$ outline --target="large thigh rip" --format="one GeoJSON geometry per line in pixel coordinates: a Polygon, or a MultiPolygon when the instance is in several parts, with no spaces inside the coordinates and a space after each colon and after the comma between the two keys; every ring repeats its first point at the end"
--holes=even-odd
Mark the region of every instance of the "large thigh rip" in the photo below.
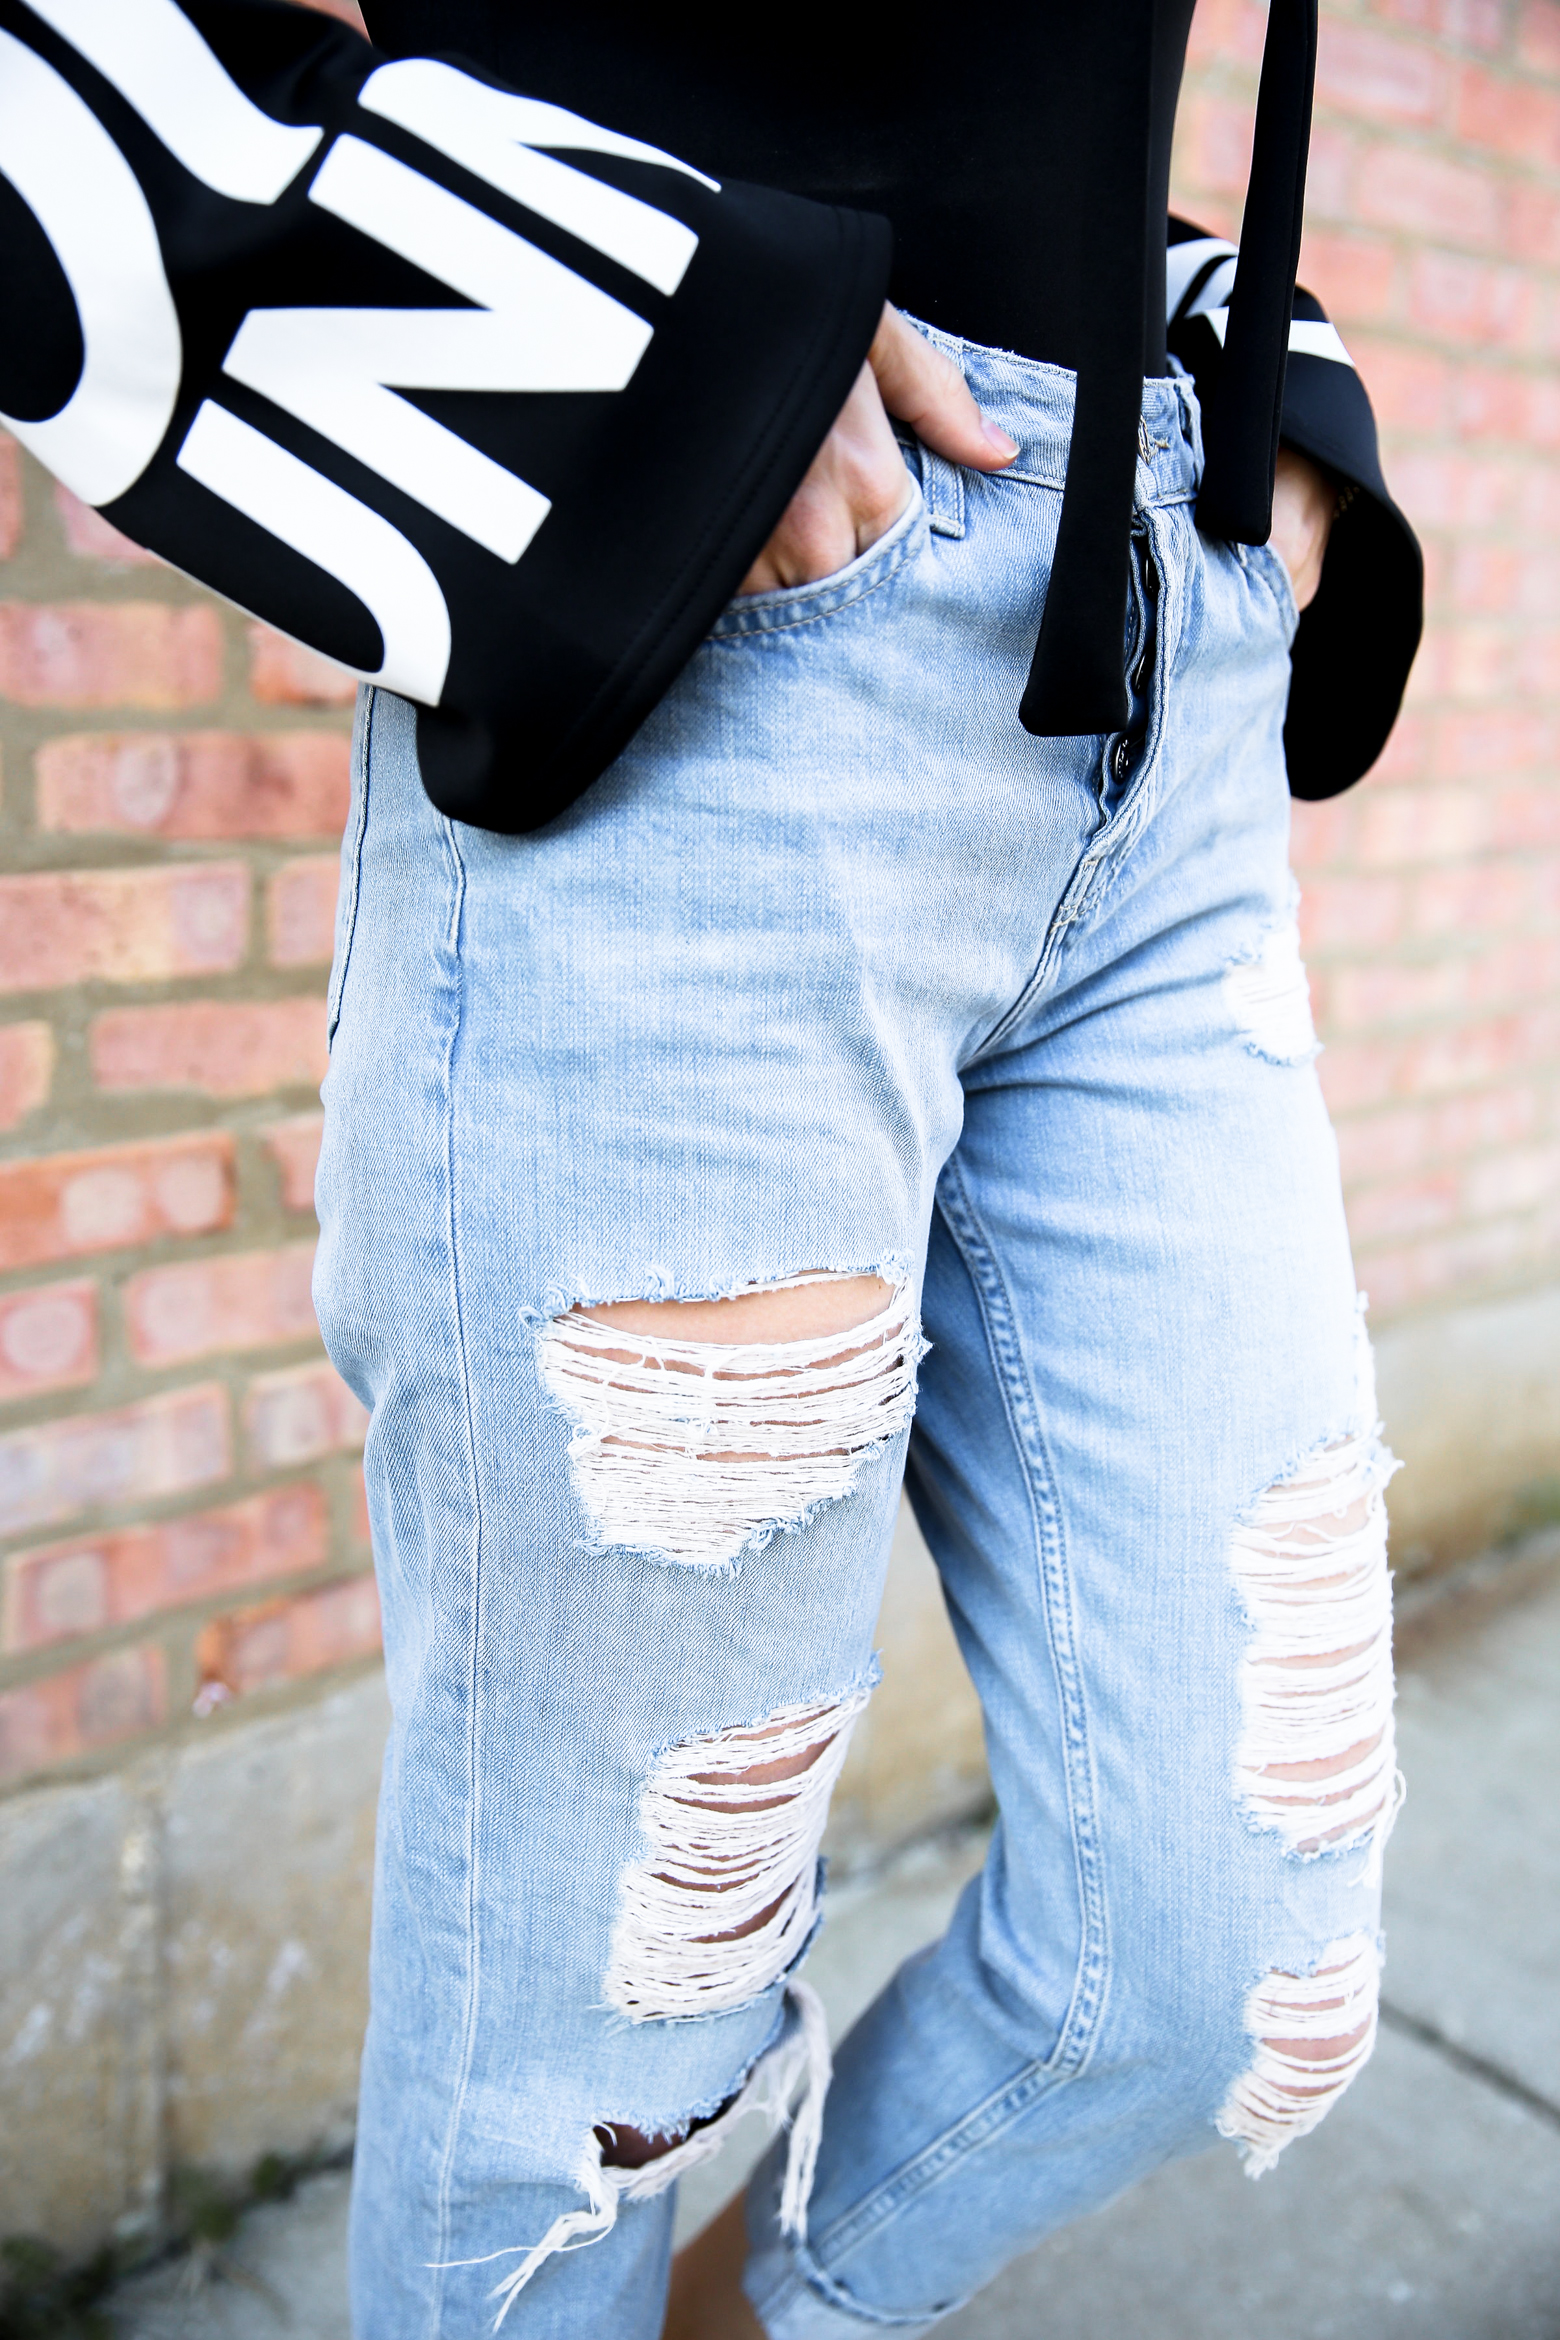
{"type": "MultiPolygon", "coordinates": [[[[1364,1856],[1357,1883],[1374,1885],[1403,1791],[1395,1751],[1385,1484],[1396,1466],[1380,1441],[1363,1321],[1358,1326],[1362,1415],[1350,1435],[1328,1442],[1262,1495],[1233,1535],[1231,1565],[1252,1633],[1240,1673],[1242,1718],[1234,1789],[1250,1827],[1278,1839],[1287,1857],[1303,1862],[1357,1848],[1364,1856]]],[[[1220,2133],[1236,2141],[1250,2175],[1261,2175],[1291,2139],[1314,2128],[1368,2058],[1375,2038],[1379,1960],[1374,1932],[1332,1940],[1303,1974],[1273,1969],[1252,1986],[1245,2009],[1253,2056],[1216,2118],[1220,2133]]]]}
{"type": "MultiPolygon", "coordinates": [[[[819,1508],[850,1493],[864,1468],[910,1425],[916,1394],[916,1368],[925,1350],[912,1297],[902,1282],[876,1316],[848,1330],[781,1342],[686,1341],[615,1327],[577,1309],[550,1318],[540,1330],[540,1365],[545,1384],[575,1425],[568,1452],[576,1491],[603,1547],[624,1547],[673,1564],[730,1570],[744,1550],[806,1523],[819,1508]]],[[[822,1273],[755,1290],[845,1280],[822,1273]]]]}

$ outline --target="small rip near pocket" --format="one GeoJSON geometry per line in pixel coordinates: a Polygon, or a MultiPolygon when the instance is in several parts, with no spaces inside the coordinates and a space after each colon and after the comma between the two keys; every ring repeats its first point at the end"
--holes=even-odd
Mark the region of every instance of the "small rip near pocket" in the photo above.
{"type": "Polygon", "coordinates": [[[1222,981],[1227,1008],[1250,1053],[1278,1066],[1300,1066],[1312,1062],[1319,1051],[1296,918],[1292,915],[1267,931],[1257,952],[1228,964],[1222,981]]]}

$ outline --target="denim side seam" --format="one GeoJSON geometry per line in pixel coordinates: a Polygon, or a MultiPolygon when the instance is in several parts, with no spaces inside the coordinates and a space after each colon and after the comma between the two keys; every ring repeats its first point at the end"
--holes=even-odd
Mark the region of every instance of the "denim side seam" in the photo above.
{"type": "Polygon", "coordinates": [[[452,2259],[452,2187],[462,2121],[476,2047],[480,1965],[479,1896],[477,1890],[477,1848],[480,1832],[483,1768],[479,1762],[477,1724],[483,1519],[475,1416],[457,1233],[454,1143],[454,1065],[462,1023],[461,947],[467,876],[453,823],[445,817],[438,823],[451,881],[450,915],[443,946],[449,978],[445,991],[449,1006],[443,1051],[444,1128],[443,1137],[444,1206],[453,1319],[459,1358],[465,1458],[471,1502],[466,1748],[467,1793],[464,1844],[466,1875],[464,2010],[447,2129],[439,2167],[437,2207],[438,2248],[434,2270],[434,2314],[430,2340],[443,2329],[446,2266],[452,2259]]]}
{"type": "Polygon", "coordinates": [[[341,923],[327,1003],[327,1050],[333,1042],[341,1017],[346,978],[357,919],[370,784],[370,756],[377,692],[373,687],[360,687],[355,712],[351,757],[353,796],[351,808],[351,844],[343,855],[347,877],[340,914],[341,923]]]}

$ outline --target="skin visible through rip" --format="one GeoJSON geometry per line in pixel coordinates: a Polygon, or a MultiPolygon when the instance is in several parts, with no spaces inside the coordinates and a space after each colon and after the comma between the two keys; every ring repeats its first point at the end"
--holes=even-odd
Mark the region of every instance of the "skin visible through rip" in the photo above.
{"type": "MultiPolygon", "coordinates": [[[[731,1345],[811,1340],[836,1332],[846,1333],[883,1312],[894,1288],[876,1275],[829,1279],[712,1301],[628,1301],[576,1310],[612,1327],[685,1341],[731,1345]]],[[[651,2136],[620,2123],[612,2129],[598,2128],[605,2165],[635,2169],[671,2150],[687,2133],[651,2136]]],[[[749,1785],[777,1784],[801,1775],[820,1758],[833,1736],[827,1732],[813,1746],[771,1763],[756,1762],[739,1775],[749,1785]]],[[[728,1934],[700,1937],[713,1942],[738,1939],[764,1926],[785,1899],[783,1891],[771,1906],[728,1934]]],[[[785,1729],[785,1725],[759,1726],[746,1735],[757,1745],[785,1729]]],[[[620,1362],[639,1362],[643,1352],[625,1347],[620,1362]]],[[[707,1810],[730,1810],[716,1796],[698,1806],[707,1810]]],[[[717,1789],[722,1783],[716,1775],[703,1775],[702,1783],[717,1789]]]]}
{"type": "MultiPolygon", "coordinates": [[[[1322,1759],[1265,1765],[1263,1777],[1300,1784],[1322,1781],[1348,1771],[1379,1746],[1385,1731],[1379,1730],[1340,1753],[1322,1759]]],[[[1367,1520],[1371,1499],[1368,1495],[1359,1497],[1343,1511],[1319,1517],[1301,1532],[1315,1538],[1320,1550],[1360,1531],[1367,1520]]],[[[1293,1672],[1329,1667],[1365,1653],[1369,1643],[1355,1643],[1331,1652],[1270,1659],[1263,1661],[1293,1672]]],[[[1317,2060],[1336,2050],[1339,2043],[1311,2042],[1295,2051],[1317,2060]]],[[[1301,1589],[1323,1592],[1344,1581],[1336,1575],[1309,1579],[1301,1589]]],[[[1293,1803],[1325,1807],[1328,1799],[1325,1795],[1293,1798],[1293,1803]]],[[[1314,1842],[1319,1845],[1346,1831],[1347,1824],[1333,1831],[1319,1830],[1314,1842]]]]}
{"type": "MultiPolygon", "coordinates": [[[[1380,1744],[1384,1732],[1378,1731],[1339,1754],[1323,1759],[1265,1766],[1264,1777],[1298,1783],[1320,1782],[1353,1768],[1380,1744]]],[[[1266,2043],[1277,2053],[1299,2062],[1327,2063],[1341,2057],[1361,2043],[1370,2027],[1368,2022],[1338,2036],[1319,2040],[1271,2038],[1266,2043]]],[[[1364,1527],[1372,1499],[1364,1494],[1340,1512],[1319,1516],[1302,1532],[1315,1539],[1320,1550],[1358,1532],[1364,1527]]],[[[1369,1644],[1359,1643],[1332,1652],[1267,1660],[1288,1670],[1306,1670],[1335,1665],[1342,1660],[1363,1654],[1369,1644]]],[[[1326,2083],[1314,2089],[1286,2086],[1282,2093],[1301,2099],[1327,2094],[1326,2083]]],[[[1304,1589],[1324,1591],[1343,1582],[1339,1576],[1308,1579],[1304,1589]]],[[[1323,1844],[1341,1831],[1320,1831],[1316,1841],[1323,1844]]],[[[1328,1799],[1324,1796],[1293,1799],[1325,1806],[1328,1799]]],[[[1342,1970],[1331,1968],[1322,1970],[1323,1976],[1342,1970]]]]}

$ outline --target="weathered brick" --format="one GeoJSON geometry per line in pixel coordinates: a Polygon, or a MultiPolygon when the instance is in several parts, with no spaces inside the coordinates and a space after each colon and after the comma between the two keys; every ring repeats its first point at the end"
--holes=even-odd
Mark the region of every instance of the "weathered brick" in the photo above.
{"type": "Polygon", "coordinates": [[[8,434],[0,432],[0,560],[11,559],[20,541],[23,524],[23,508],[19,446],[8,434]]]}
{"type": "Polygon", "coordinates": [[[277,1685],[374,1654],[381,1642],[377,1592],[372,1575],[366,1574],[294,1598],[236,1612],[210,1621],[200,1632],[196,1662],[203,1684],[217,1685],[233,1696],[277,1685]]]}
{"type": "Polygon", "coordinates": [[[284,866],[269,881],[266,912],[269,956],[275,966],[328,965],[333,953],[335,913],[340,861],[335,854],[297,858],[284,866]]]}
{"type": "Polygon", "coordinates": [[[263,1132],[264,1141],[280,1172],[283,1202],[288,1210],[299,1211],[314,1209],[314,1185],[323,1130],[323,1114],[313,1113],[295,1116],[272,1125],[263,1132]]]}
{"type": "Polygon", "coordinates": [[[1529,71],[1560,80],[1560,11],[1551,0],[1523,0],[1519,13],[1518,53],[1523,66],[1529,71]]]}
{"type": "Polygon", "coordinates": [[[1445,356],[1414,344],[1386,340],[1375,333],[1351,328],[1349,346],[1354,360],[1368,386],[1376,413],[1386,428],[1431,434],[1443,431],[1449,416],[1454,374],[1445,356]]]}
{"type": "Polygon", "coordinates": [[[147,981],[231,971],[242,962],[248,941],[249,873],[242,864],[190,863],[143,869],[55,872],[0,878],[0,991],[18,992],[94,982],[147,981]]]}
{"type": "Polygon", "coordinates": [[[1354,839],[1360,867],[1374,869],[1462,859],[1483,849],[1489,831],[1488,793],[1473,785],[1457,787],[1379,787],[1366,792],[1361,799],[1354,839]]]}
{"type": "Polygon", "coordinates": [[[1356,810],[1356,799],[1349,793],[1314,803],[1295,801],[1292,808],[1291,856],[1295,869],[1309,882],[1306,874],[1348,861],[1356,810]]]}
{"type": "MultiPolygon", "coordinates": [[[[1488,452],[1445,446],[1437,448],[1404,448],[1392,457],[1393,489],[1422,528],[1488,528],[1510,518],[1518,503],[1518,480],[1509,461],[1492,460],[1488,452]]],[[[1523,498],[1531,493],[1531,478],[1522,482],[1523,498]]]]}
{"type": "Polygon", "coordinates": [[[1480,346],[1495,344],[1519,350],[1533,343],[1537,328],[1537,287],[1529,275],[1471,255],[1428,249],[1415,254],[1409,272],[1409,313],[1414,324],[1441,340],[1480,346]]]}
{"type": "Polygon", "coordinates": [[[1389,314],[1398,259],[1392,242],[1384,237],[1311,228],[1305,236],[1299,272],[1300,281],[1317,295],[1333,319],[1346,324],[1355,317],[1379,323],[1389,314]]]}
{"type": "MultiPolygon", "coordinates": [[[[1205,191],[1241,198],[1244,193],[1251,159],[1252,117],[1249,103],[1190,89],[1182,102],[1176,128],[1177,154],[1183,176],[1201,195],[1205,191]]],[[[1196,214],[1201,224],[1210,225],[1201,206],[1196,214]]]]}
{"type": "Polygon", "coordinates": [[[1351,113],[1372,124],[1394,122],[1425,128],[1435,126],[1450,102],[1449,68],[1433,50],[1359,23],[1351,24],[1327,13],[1320,21],[1316,81],[1317,103],[1351,113]]]}
{"type": "Polygon", "coordinates": [[[179,1235],[211,1233],[231,1223],[235,1207],[233,1139],[224,1132],[205,1132],[85,1152],[23,1159],[0,1165],[0,1269],[16,1269],[179,1235]]]}
{"type": "Polygon", "coordinates": [[[1444,1228],[1455,1221],[1462,1203],[1461,1179],[1454,1170],[1414,1175],[1356,1190],[1349,1196],[1348,1221],[1354,1243],[1361,1246],[1374,1241],[1402,1242],[1409,1237],[1444,1228]]]}
{"type": "Polygon", "coordinates": [[[163,1367],[214,1354],[294,1342],[316,1335],[310,1283],[314,1247],[311,1240],[270,1251],[223,1255],[151,1268],[129,1279],[123,1294],[131,1353],[142,1366],[163,1367]]]}
{"type": "Polygon", "coordinates": [[[1503,210],[1498,190],[1486,171],[1383,138],[1364,153],[1358,167],[1355,191],[1358,217],[1362,223],[1400,229],[1417,237],[1433,235],[1455,246],[1493,249],[1499,247],[1503,210]]]}
{"type": "Polygon", "coordinates": [[[369,1414],[328,1363],[322,1361],[257,1377],[251,1384],[243,1411],[251,1466],[257,1470],[296,1468],[334,1453],[353,1452],[361,1447],[369,1414]]]}
{"type": "Polygon", "coordinates": [[[248,630],[250,653],[250,686],[253,696],[263,703],[287,705],[352,705],[357,687],[355,678],[334,662],[262,624],[252,623],[248,630]]]}
{"type": "Polygon", "coordinates": [[[1509,611],[1518,599],[1521,583],[1522,555],[1516,546],[1474,539],[1457,545],[1454,557],[1450,599],[1459,611],[1480,614],[1499,614],[1509,611]]]}
{"type": "MultiPolygon", "coordinates": [[[[1360,140],[1358,132],[1320,119],[1313,124],[1306,187],[1306,209],[1309,219],[1358,226],[1360,222],[1354,197],[1354,182],[1359,160],[1360,140]]],[[[1238,241],[1238,220],[1228,232],[1238,241]]]]}
{"type": "Polygon", "coordinates": [[[53,483],[53,497],[68,551],[117,566],[162,566],[158,556],[128,538],[92,507],[84,503],[60,482],[53,483]]]}
{"type": "Polygon", "coordinates": [[[138,1737],[160,1726],[167,1718],[167,1682],[162,1652],[152,1644],[106,1656],[0,1695],[0,1777],[13,1778],[138,1737]]]}
{"type": "Polygon", "coordinates": [[[1456,1011],[1466,1003],[1467,963],[1462,958],[1448,956],[1421,963],[1406,963],[1393,959],[1365,962],[1331,969],[1327,979],[1327,1028],[1331,1038],[1456,1011]]]}
{"type": "Polygon", "coordinates": [[[1513,368],[1467,365],[1460,368],[1452,386],[1452,416],[1457,431],[1466,438],[1488,437],[1507,444],[1530,436],[1533,422],[1534,386],[1527,375],[1513,368]]]}
{"type": "Polygon", "coordinates": [[[350,798],[350,745],[344,734],[296,731],[272,736],[196,732],[74,735],[47,742],[37,758],[38,820],[45,830],[148,834],[170,839],[298,838],[339,834],[350,798]]]}
{"type": "Polygon", "coordinates": [[[221,621],[211,606],[175,607],[158,603],[74,603],[51,605],[0,603],[0,695],[23,705],[46,707],[124,706],[156,709],[192,706],[216,698],[222,686],[223,644],[221,621]]]}
{"type": "Polygon", "coordinates": [[[1314,876],[1303,891],[1300,918],[1303,941],[1306,952],[1377,950],[1395,941],[1401,928],[1403,913],[1403,887],[1396,878],[1330,874],[1314,876]]]}
{"type": "Polygon", "coordinates": [[[1188,46],[1188,64],[1194,75],[1198,68],[1221,68],[1234,61],[1258,68],[1262,60],[1265,30],[1265,12],[1251,0],[1199,0],[1192,23],[1188,46]]]}
{"type": "Polygon", "coordinates": [[[1364,1181],[1419,1170],[1444,1161],[1457,1161],[1490,1148],[1514,1144],[1530,1137],[1538,1126],[1539,1110],[1535,1090],[1529,1082],[1455,1097],[1436,1105],[1400,1104],[1342,1117],[1337,1127],[1344,1178],[1350,1188],[1364,1181]]]}
{"type": "Polygon", "coordinates": [[[1410,1306],[1427,1304],[1460,1287],[1475,1288],[1482,1282],[1508,1279],[1543,1255],[1540,1237],[1522,1219],[1508,1219],[1433,1236],[1400,1247],[1367,1250],[1358,1262],[1362,1287],[1371,1295],[1378,1317],[1410,1306]]]}
{"type": "Polygon", "coordinates": [[[1550,1201],[1560,1190],[1560,1148],[1552,1144],[1522,1148],[1512,1147],[1468,1166],[1461,1206],[1469,1218],[1491,1217],[1550,1201]]]}
{"type": "Polygon", "coordinates": [[[1509,784],[1488,792],[1491,844],[1498,848],[1560,847],[1560,786],[1554,779],[1527,784],[1509,784]]]}
{"type": "Polygon", "coordinates": [[[1552,268],[1560,264],[1560,194],[1540,184],[1518,184],[1511,189],[1507,202],[1507,248],[1509,256],[1552,268]]]}
{"type": "Polygon", "coordinates": [[[54,1037],[49,1024],[32,1021],[0,1026],[0,1131],[11,1130],[48,1099],[55,1059],[54,1037]]]}
{"type": "Polygon", "coordinates": [[[132,1623],[146,1616],[323,1567],[329,1556],[329,1513],[322,1490],[311,1482],[300,1482],[218,1509],[16,1554],[6,1571],[5,1648],[22,1651],[132,1623]]]}
{"type": "Polygon", "coordinates": [[[1560,93],[1534,85],[1530,79],[1497,76],[1481,66],[1467,65],[1462,68],[1456,112],[1457,135],[1473,144],[1487,146],[1504,157],[1550,170],[1560,166],[1560,93]]]}
{"type": "Polygon", "coordinates": [[[213,1096],[259,1095],[278,1088],[320,1085],[328,1063],[323,1002],[312,997],[266,1002],[205,1002],[107,1011],[93,1020],[89,1043],[94,1078],[105,1090],[190,1090],[213,1096]]]}
{"type": "Polygon", "coordinates": [[[83,1385],[95,1377],[98,1368],[97,1291],[92,1283],[78,1281],[0,1295],[0,1400],[10,1400],[83,1385]]]}
{"type": "Polygon", "coordinates": [[[60,1524],[95,1506],[151,1501],[207,1486],[226,1476],[232,1463],[226,1393],[213,1385],[175,1391],[113,1412],[47,1422],[0,1437],[0,1535],[60,1524]]]}
{"type": "Polygon", "coordinates": [[[1491,707],[1443,713],[1437,725],[1433,767],[1438,776],[1454,780],[1470,774],[1483,779],[1553,768],[1557,723],[1555,714],[1546,708],[1491,707]]]}
{"type": "Polygon", "coordinates": [[[1403,25],[1430,34],[1456,46],[1492,54],[1500,51],[1506,41],[1509,0],[1371,0],[1372,12],[1403,25]]]}

